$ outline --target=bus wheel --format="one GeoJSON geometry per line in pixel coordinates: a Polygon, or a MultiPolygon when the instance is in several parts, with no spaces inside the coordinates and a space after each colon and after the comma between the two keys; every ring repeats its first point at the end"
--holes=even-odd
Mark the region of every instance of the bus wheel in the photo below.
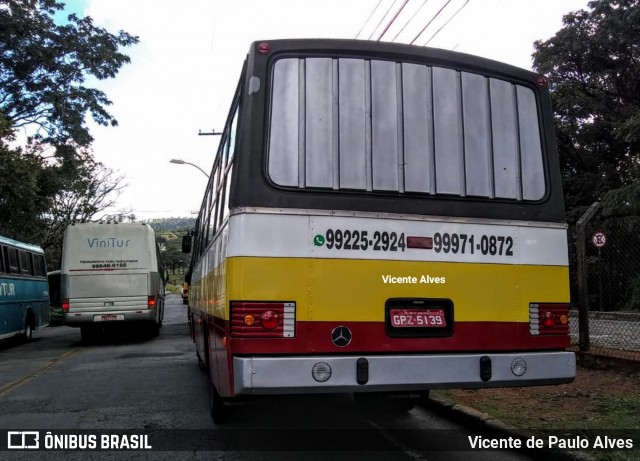
{"type": "Polygon", "coordinates": [[[207,363],[203,360],[199,352],[196,352],[197,357],[198,361],[198,365],[201,371],[207,371],[208,369],[207,363]]]}
{"type": "Polygon", "coordinates": [[[226,422],[229,416],[229,410],[226,399],[220,396],[215,387],[211,382],[210,387],[209,410],[214,423],[219,424],[226,422]]]}
{"type": "Polygon", "coordinates": [[[33,332],[33,318],[30,312],[27,316],[23,332],[24,337],[26,341],[31,341],[33,332]]]}

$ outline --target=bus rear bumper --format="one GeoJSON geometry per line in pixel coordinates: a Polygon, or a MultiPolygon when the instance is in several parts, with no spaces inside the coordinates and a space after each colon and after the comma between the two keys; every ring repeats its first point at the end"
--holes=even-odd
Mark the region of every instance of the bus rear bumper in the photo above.
{"type": "Polygon", "coordinates": [[[76,311],[63,314],[63,321],[65,325],[73,327],[79,327],[91,324],[110,324],[124,322],[154,322],[156,319],[156,309],[147,309],[145,306],[135,310],[103,311],[79,312],[76,311]]]}
{"type": "Polygon", "coordinates": [[[233,357],[235,395],[248,395],[304,393],[362,392],[435,389],[440,388],[480,388],[546,385],[573,382],[576,372],[576,361],[574,352],[553,352],[427,355],[341,356],[292,357],[233,357]],[[324,376],[314,376],[314,366],[324,369],[324,376]],[[323,383],[317,379],[327,378],[323,383]]]}

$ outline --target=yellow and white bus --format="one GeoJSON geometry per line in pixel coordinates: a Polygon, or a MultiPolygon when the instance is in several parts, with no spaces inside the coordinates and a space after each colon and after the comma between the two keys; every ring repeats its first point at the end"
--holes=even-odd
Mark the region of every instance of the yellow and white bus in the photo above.
{"type": "Polygon", "coordinates": [[[211,372],[211,412],[216,423],[224,419],[228,400],[246,395],[347,392],[363,395],[398,393],[424,395],[429,389],[544,385],[571,382],[575,376],[575,356],[569,351],[569,296],[567,239],[560,174],[547,81],[540,75],[497,62],[454,52],[397,44],[344,40],[278,40],[251,44],[220,144],[192,239],[187,237],[184,250],[193,247],[190,314],[200,364],[211,372]]]}

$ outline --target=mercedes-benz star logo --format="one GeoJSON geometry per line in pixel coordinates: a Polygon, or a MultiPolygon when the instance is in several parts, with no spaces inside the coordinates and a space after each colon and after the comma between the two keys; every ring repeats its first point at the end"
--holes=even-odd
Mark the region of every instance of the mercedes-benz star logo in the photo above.
{"type": "Polygon", "coordinates": [[[332,341],[336,346],[341,347],[345,347],[350,344],[352,337],[352,332],[347,327],[343,326],[339,326],[332,330],[331,337],[332,341]]]}

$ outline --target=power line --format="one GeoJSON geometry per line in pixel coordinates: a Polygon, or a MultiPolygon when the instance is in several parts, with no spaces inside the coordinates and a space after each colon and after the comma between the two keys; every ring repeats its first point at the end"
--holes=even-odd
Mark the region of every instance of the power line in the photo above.
{"type": "Polygon", "coordinates": [[[431,19],[415,37],[410,43],[410,44],[414,44],[415,42],[424,32],[428,27],[441,13],[449,4],[452,0],[447,0],[447,1],[440,9],[431,19]]]}
{"type": "Polygon", "coordinates": [[[394,0],[391,4],[389,8],[385,14],[380,21],[373,30],[370,36],[369,35],[369,40],[371,40],[375,32],[380,26],[386,18],[389,13],[392,9],[396,2],[396,0],[394,0]]]}
{"type": "Polygon", "coordinates": [[[361,28],[357,34],[356,33],[355,39],[359,38],[358,37],[362,32],[367,24],[373,16],[382,2],[382,0],[379,0],[376,6],[372,11],[369,16],[363,24],[361,28]]]}
{"type": "Polygon", "coordinates": [[[405,29],[413,20],[420,10],[426,5],[429,0],[424,0],[422,4],[414,13],[400,30],[393,38],[391,41],[394,42],[395,40],[405,29]]]}
{"type": "Polygon", "coordinates": [[[449,22],[453,19],[466,7],[470,0],[466,0],[464,4],[443,24],[429,39],[423,46],[427,46],[440,31],[449,24],[449,22]]]}
{"type": "Polygon", "coordinates": [[[378,38],[377,41],[380,41],[381,39],[393,23],[394,23],[398,16],[402,11],[409,1],[410,0],[405,0],[404,2],[387,25],[378,38]]]}

